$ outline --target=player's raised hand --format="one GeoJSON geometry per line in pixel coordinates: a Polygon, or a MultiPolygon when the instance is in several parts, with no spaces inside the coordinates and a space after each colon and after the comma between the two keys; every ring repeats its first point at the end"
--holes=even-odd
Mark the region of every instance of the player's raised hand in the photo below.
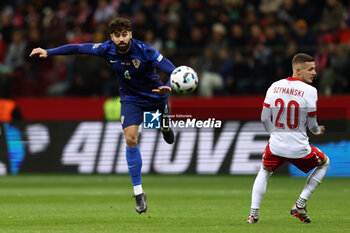
{"type": "Polygon", "coordinates": [[[319,125],[319,127],[321,131],[320,133],[314,135],[319,136],[320,136],[324,135],[326,128],[325,130],[325,126],[321,125],[319,125]]]}
{"type": "Polygon", "coordinates": [[[157,88],[159,89],[153,89],[152,92],[155,92],[159,94],[164,94],[172,91],[172,89],[168,86],[161,86],[159,87],[157,88]]]}
{"type": "Polygon", "coordinates": [[[38,54],[40,58],[46,58],[48,57],[47,52],[47,51],[41,48],[36,48],[34,49],[33,49],[29,56],[30,57],[34,56],[34,55],[38,54]]]}

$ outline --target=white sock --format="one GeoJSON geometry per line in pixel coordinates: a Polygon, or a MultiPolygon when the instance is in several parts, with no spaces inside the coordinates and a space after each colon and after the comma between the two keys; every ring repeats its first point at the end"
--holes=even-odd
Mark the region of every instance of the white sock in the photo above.
{"type": "Polygon", "coordinates": [[[256,178],[253,186],[252,195],[251,208],[254,209],[259,209],[262,199],[266,191],[267,183],[268,179],[272,173],[271,173],[267,171],[261,167],[258,174],[256,178]]]}
{"type": "Polygon", "coordinates": [[[133,186],[134,191],[134,195],[136,196],[142,193],[143,193],[142,185],[141,184],[139,185],[133,186]]]}
{"type": "Polygon", "coordinates": [[[315,170],[310,174],[308,178],[305,186],[300,196],[302,198],[306,200],[308,200],[311,195],[317,187],[321,182],[328,168],[329,164],[329,158],[326,163],[323,165],[315,168],[315,170]]]}
{"type": "Polygon", "coordinates": [[[296,206],[299,208],[304,208],[305,206],[306,200],[304,198],[300,197],[299,198],[296,203],[296,206]]]}
{"type": "Polygon", "coordinates": [[[259,209],[254,209],[252,208],[250,212],[249,216],[258,217],[259,215],[259,209]]]}

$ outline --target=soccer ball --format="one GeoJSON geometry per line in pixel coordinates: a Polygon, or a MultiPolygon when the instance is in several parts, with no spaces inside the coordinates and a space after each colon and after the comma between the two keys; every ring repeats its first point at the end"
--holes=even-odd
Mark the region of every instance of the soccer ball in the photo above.
{"type": "Polygon", "coordinates": [[[187,94],[191,93],[197,88],[198,84],[198,78],[197,74],[191,67],[185,66],[178,66],[172,73],[170,77],[170,81],[172,89],[174,89],[177,93],[182,94],[187,94]]]}

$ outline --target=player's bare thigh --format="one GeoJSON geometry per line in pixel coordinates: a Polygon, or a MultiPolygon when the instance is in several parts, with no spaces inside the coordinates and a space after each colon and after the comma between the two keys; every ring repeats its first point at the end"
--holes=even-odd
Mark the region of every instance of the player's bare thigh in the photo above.
{"type": "Polygon", "coordinates": [[[124,132],[126,143],[128,147],[134,147],[138,145],[137,137],[138,135],[139,125],[132,125],[124,128],[124,132]]]}

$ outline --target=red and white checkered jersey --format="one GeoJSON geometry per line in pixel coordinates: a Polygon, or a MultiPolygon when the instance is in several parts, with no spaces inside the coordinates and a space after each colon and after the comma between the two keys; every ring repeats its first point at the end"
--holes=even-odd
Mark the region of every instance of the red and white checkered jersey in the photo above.
{"type": "Polygon", "coordinates": [[[273,128],[270,137],[269,144],[271,152],[276,155],[288,158],[301,158],[309,154],[311,150],[306,130],[308,116],[312,116],[316,115],[317,93],[317,89],[297,78],[289,77],[290,78],[279,80],[272,84],[268,90],[264,101],[263,106],[271,109],[272,115],[272,120],[273,128]]]}

